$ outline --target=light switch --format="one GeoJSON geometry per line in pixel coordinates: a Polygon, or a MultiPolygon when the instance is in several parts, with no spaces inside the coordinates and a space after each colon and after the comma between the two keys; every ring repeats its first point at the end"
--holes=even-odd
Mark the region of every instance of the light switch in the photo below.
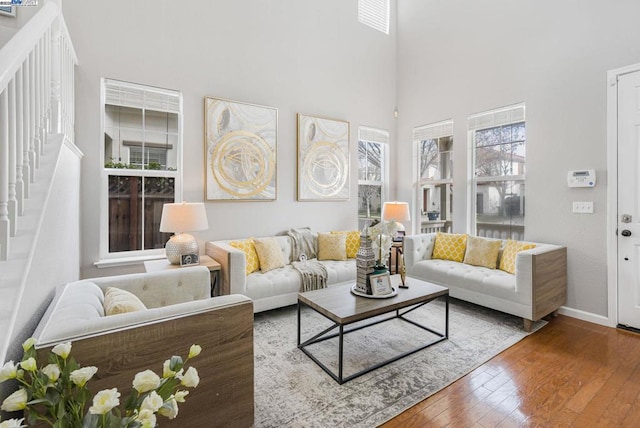
{"type": "Polygon", "coordinates": [[[575,202],[574,200],[573,205],[573,213],[589,214],[593,214],[593,202],[591,201],[575,202]]]}

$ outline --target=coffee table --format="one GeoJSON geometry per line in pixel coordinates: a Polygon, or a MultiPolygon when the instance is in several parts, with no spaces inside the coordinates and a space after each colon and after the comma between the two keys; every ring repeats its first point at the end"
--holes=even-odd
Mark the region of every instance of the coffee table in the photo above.
{"type": "Polygon", "coordinates": [[[380,299],[357,296],[351,293],[352,281],[334,285],[324,289],[298,293],[297,346],[339,384],[346,382],[447,339],[449,327],[449,292],[447,288],[414,278],[407,278],[408,289],[398,288],[400,281],[399,275],[392,275],[391,280],[392,286],[398,289],[398,294],[392,297],[380,299]],[[345,334],[397,318],[437,335],[434,339],[413,349],[345,377],[343,373],[343,342],[345,334]],[[438,332],[403,316],[438,298],[443,298],[445,302],[445,332],[438,332]],[[301,308],[307,306],[332,321],[333,325],[301,343],[301,308]],[[330,339],[338,337],[338,374],[335,373],[308,350],[307,346],[330,339]],[[394,312],[392,316],[349,328],[345,328],[351,324],[394,312]],[[336,327],[339,332],[330,334],[336,327]]]}

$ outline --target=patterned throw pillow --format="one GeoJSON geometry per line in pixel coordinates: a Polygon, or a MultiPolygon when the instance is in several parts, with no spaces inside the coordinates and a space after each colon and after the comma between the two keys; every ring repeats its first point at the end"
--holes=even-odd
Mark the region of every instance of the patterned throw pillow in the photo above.
{"type": "Polygon", "coordinates": [[[346,247],[346,234],[318,233],[318,260],[347,260],[346,247]]]}
{"type": "Polygon", "coordinates": [[[124,290],[114,287],[107,287],[104,297],[104,307],[106,316],[144,310],[148,309],[146,307],[140,299],[129,291],[124,290]]]}
{"type": "Polygon", "coordinates": [[[535,248],[535,244],[527,243],[519,241],[507,240],[506,244],[504,248],[501,260],[499,269],[509,273],[514,274],[515,272],[516,256],[518,252],[535,248]]]}
{"type": "Polygon", "coordinates": [[[332,234],[346,234],[346,250],[347,258],[356,258],[360,245],[360,232],[356,230],[352,231],[331,231],[332,234]]]}
{"type": "Polygon", "coordinates": [[[260,268],[259,260],[254,246],[253,239],[246,239],[248,240],[236,241],[231,241],[229,245],[244,252],[246,261],[246,276],[256,271],[260,268]]]}
{"type": "Polygon", "coordinates": [[[493,240],[472,236],[468,236],[466,246],[466,250],[464,259],[464,263],[467,264],[486,267],[492,269],[496,269],[498,256],[503,241],[497,240],[493,240]]]}
{"type": "Polygon", "coordinates": [[[465,234],[454,234],[437,232],[432,258],[435,259],[441,259],[462,262],[464,259],[466,247],[467,235],[465,234]]]}
{"type": "Polygon", "coordinates": [[[265,238],[261,239],[254,239],[254,244],[260,265],[261,272],[265,272],[282,267],[285,265],[284,257],[280,246],[275,238],[265,238]]]}

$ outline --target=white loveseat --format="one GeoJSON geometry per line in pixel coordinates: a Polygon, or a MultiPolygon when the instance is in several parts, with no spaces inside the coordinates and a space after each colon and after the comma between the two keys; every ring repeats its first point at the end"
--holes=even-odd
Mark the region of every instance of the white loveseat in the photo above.
{"type": "MultiPolygon", "coordinates": [[[[292,239],[288,236],[274,236],[280,246],[286,265],[282,267],[265,272],[257,271],[247,275],[245,270],[246,266],[246,257],[244,252],[230,245],[231,240],[211,241],[206,243],[206,253],[221,264],[221,294],[241,294],[247,296],[253,300],[254,313],[295,304],[297,303],[297,295],[301,290],[302,278],[299,272],[291,265],[292,259],[292,239]]],[[[356,268],[355,259],[348,259],[343,261],[331,260],[325,260],[321,261],[327,271],[327,286],[356,279],[356,268]]]]}
{"type": "Polygon", "coordinates": [[[502,270],[472,265],[449,260],[431,259],[436,237],[435,232],[408,236],[404,240],[404,257],[408,276],[414,277],[437,284],[448,287],[450,291],[450,296],[524,318],[524,330],[531,331],[532,323],[551,313],[555,313],[559,307],[566,302],[567,285],[566,248],[558,245],[535,243],[535,248],[518,252],[516,256],[515,275],[502,270]]]}
{"type": "Polygon", "coordinates": [[[93,393],[103,389],[117,387],[125,398],[131,389],[131,383],[136,373],[149,369],[161,374],[162,362],[174,355],[186,356],[192,344],[199,344],[204,350],[193,362],[201,378],[200,384],[181,405],[179,415],[175,420],[161,419],[162,426],[171,427],[197,426],[218,427],[232,426],[249,427],[253,425],[254,399],[253,315],[251,299],[240,295],[210,297],[210,274],[208,268],[199,266],[160,272],[96,278],[74,282],[58,287],[54,297],[33,335],[37,342],[39,361],[46,361],[50,349],[58,343],[72,341],[72,356],[81,366],[98,366],[98,372],[88,385],[93,393]],[[148,309],[114,315],[105,315],[104,293],[109,286],[133,293],[148,309]]]}

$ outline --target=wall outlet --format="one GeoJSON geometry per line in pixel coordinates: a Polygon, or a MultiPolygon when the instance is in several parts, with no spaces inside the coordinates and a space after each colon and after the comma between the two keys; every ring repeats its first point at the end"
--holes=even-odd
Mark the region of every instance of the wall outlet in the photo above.
{"type": "Polygon", "coordinates": [[[577,202],[573,201],[573,213],[589,214],[593,214],[594,211],[593,206],[593,202],[591,201],[577,202]]]}

